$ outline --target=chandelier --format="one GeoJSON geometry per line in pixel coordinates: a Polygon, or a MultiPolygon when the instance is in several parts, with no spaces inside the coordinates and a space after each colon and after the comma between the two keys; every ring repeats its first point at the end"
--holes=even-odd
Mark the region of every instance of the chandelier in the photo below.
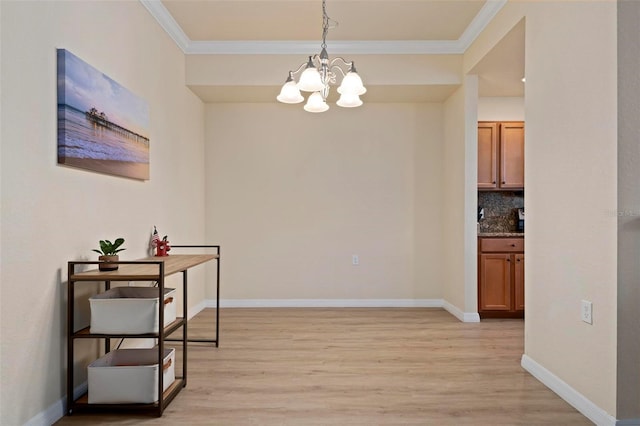
{"type": "Polygon", "coordinates": [[[296,71],[290,71],[277,100],[283,103],[294,104],[305,101],[300,91],[311,92],[304,107],[305,111],[317,113],[326,111],[330,108],[326,101],[330,90],[330,85],[335,85],[338,77],[342,78],[341,83],[336,91],[341,95],[336,105],[349,108],[359,106],[363,103],[359,96],[366,92],[361,79],[357,73],[354,62],[348,62],[341,57],[337,57],[330,61],[326,48],[326,39],[330,26],[330,22],[335,24],[332,28],[336,27],[338,23],[330,19],[326,12],[326,0],[322,0],[322,6],[323,18],[321,51],[319,55],[310,56],[307,62],[300,65],[296,71]],[[299,74],[299,79],[296,83],[295,77],[299,74]]]}

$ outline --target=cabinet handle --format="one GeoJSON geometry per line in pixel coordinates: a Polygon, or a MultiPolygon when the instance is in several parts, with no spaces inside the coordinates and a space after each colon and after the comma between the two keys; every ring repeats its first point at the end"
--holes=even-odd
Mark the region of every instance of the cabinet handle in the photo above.
{"type": "Polygon", "coordinates": [[[511,244],[511,247],[515,247],[516,245],[515,244],[511,244]]]}
{"type": "Polygon", "coordinates": [[[508,263],[509,261],[510,263],[510,259],[506,259],[508,263]]]}
{"type": "Polygon", "coordinates": [[[515,260],[519,263],[520,261],[519,257],[518,259],[515,260]]]}
{"type": "Polygon", "coordinates": [[[502,181],[502,184],[506,184],[506,181],[502,181]]]}
{"type": "Polygon", "coordinates": [[[492,184],[496,184],[496,183],[495,179],[492,183],[492,184]]]}

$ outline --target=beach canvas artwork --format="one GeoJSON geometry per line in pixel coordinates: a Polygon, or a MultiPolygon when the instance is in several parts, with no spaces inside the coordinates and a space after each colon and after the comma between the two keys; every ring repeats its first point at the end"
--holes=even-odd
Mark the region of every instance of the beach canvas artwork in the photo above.
{"type": "Polygon", "coordinates": [[[57,49],[58,163],[102,173],[142,180],[149,180],[149,115],[148,104],[112,79],[83,61],[65,49],[57,49]]]}

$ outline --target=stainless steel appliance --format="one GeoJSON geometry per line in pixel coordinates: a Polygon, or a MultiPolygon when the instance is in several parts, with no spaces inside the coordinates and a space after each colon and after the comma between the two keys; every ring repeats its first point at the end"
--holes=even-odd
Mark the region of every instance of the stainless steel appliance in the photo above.
{"type": "Polygon", "coordinates": [[[520,208],[518,209],[517,210],[517,231],[520,232],[524,232],[524,219],[525,217],[524,212],[524,208],[520,208]]]}

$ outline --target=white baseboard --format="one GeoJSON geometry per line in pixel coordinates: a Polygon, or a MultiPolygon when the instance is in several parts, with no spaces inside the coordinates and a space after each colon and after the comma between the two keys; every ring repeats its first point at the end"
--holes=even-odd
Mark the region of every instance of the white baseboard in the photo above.
{"type": "Polygon", "coordinates": [[[207,300],[203,300],[198,304],[188,309],[187,315],[187,319],[189,320],[191,319],[200,312],[204,309],[208,307],[215,307],[215,300],[213,301],[213,305],[211,306],[207,306],[207,300]]]}
{"type": "MultiPolygon", "coordinates": [[[[406,307],[425,307],[442,308],[444,303],[442,299],[222,299],[220,302],[220,308],[276,308],[283,307],[294,308],[337,307],[406,307]]],[[[215,307],[215,300],[209,299],[205,301],[205,306],[209,308],[215,307]]]]}
{"type": "MultiPolygon", "coordinates": [[[[24,426],[48,426],[52,425],[62,418],[66,413],[66,396],[50,405],[46,410],[45,410],[33,417],[24,424],[24,426]]],[[[87,392],[88,386],[86,381],[74,389],[74,399],[78,398],[82,395],[87,392]]]]}
{"type": "MultiPolygon", "coordinates": [[[[335,307],[339,308],[366,307],[381,307],[404,308],[415,307],[438,308],[443,308],[461,321],[472,323],[480,322],[479,313],[467,313],[463,312],[453,305],[442,299],[222,299],[220,302],[220,308],[308,308],[335,307]]],[[[205,308],[212,308],[216,306],[215,300],[208,299],[203,302],[205,308]]]]}
{"type": "Polygon", "coordinates": [[[464,312],[452,304],[445,300],[443,304],[443,308],[462,322],[469,323],[476,323],[480,322],[480,318],[478,312],[474,313],[464,312]]]}
{"type": "Polygon", "coordinates": [[[521,361],[521,366],[546,386],[594,423],[599,426],[616,426],[616,419],[610,415],[558,377],[528,356],[523,354],[521,361]]]}

